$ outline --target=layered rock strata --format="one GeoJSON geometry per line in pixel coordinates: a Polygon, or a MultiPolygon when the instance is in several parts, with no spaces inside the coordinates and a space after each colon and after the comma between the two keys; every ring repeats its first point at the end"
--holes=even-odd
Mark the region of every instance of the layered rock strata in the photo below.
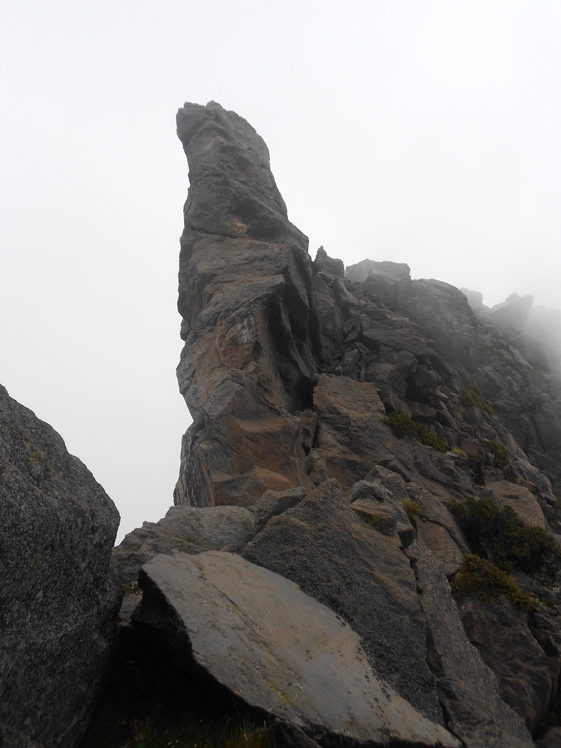
{"type": "Polygon", "coordinates": [[[113,503],[83,464],[67,452],[63,440],[53,429],[11,398],[4,388],[0,387],[0,599],[0,743],[8,748],[30,745],[40,748],[71,748],[80,742],[98,697],[116,636],[116,619],[122,594],[118,578],[111,565],[111,552],[119,522],[119,515],[113,503]]]}

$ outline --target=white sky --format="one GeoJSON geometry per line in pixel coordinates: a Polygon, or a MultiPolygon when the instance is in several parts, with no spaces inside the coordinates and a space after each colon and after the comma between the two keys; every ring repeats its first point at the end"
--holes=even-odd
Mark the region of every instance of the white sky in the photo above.
{"type": "Polygon", "coordinates": [[[273,170],[293,222],[309,236],[312,255],[320,244],[348,265],[366,258],[408,262],[414,277],[433,277],[482,291],[489,306],[513,292],[534,294],[537,303],[559,309],[558,288],[561,265],[561,2],[544,0],[344,0],[0,0],[0,380],[12,395],[54,426],[110,494],[123,515],[120,535],[147,520],[158,520],[170,505],[179,465],[180,436],[191,420],[176,387],[175,371],[181,345],[176,302],[178,243],[187,188],[187,165],[175,131],[174,114],[184,101],[203,103],[213,99],[249,120],[269,145],[273,170]]]}

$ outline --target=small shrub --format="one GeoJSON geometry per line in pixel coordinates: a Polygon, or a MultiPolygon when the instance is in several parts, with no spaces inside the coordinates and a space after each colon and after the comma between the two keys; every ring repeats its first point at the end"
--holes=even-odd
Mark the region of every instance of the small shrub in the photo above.
{"type": "Polygon", "coordinates": [[[502,443],[492,440],[488,440],[487,445],[493,454],[494,459],[493,463],[494,467],[502,470],[511,462],[506,447],[502,443]]]}
{"type": "Polygon", "coordinates": [[[537,605],[531,597],[522,591],[506,572],[477,555],[471,554],[464,557],[460,569],[452,581],[451,586],[453,595],[459,599],[472,592],[476,592],[484,602],[489,602],[492,597],[497,597],[504,594],[511,602],[524,610],[531,611],[537,611],[537,605]]]}
{"type": "Polygon", "coordinates": [[[426,428],[420,424],[412,421],[410,417],[405,414],[397,412],[393,412],[389,417],[380,419],[382,422],[390,426],[393,436],[399,439],[407,437],[411,437],[417,440],[421,444],[430,446],[445,454],[448,450],[446,443],[439,439],[426,428]]]}
{"type": "Polygon", "coordinates": [[[460,398],[461,404],[465,407],[475,406],[481,411],[489,415],[493,415],[495,411],[493,407],[488,404],[483,400],[475,389],[467,389],[463,388],[460,392],[460,398]]]}
{"type": "Polygon", "coordinates": [[[462,458],[463,459],[468,460],[468,456],[465,451],[460,448],[453,446],[451,449],[452,453],[458,457],[462,458]]]}
{"type": "Polygon", "coordinates": [[[552,570],[554,559],[558,555],[555,541],[543,528],[525,524],[512,508],[500,506],[489,497],[478,500],[470,496],[464,504],[454,501],[448,504],[449,509],[457,518],[471,546],[478,554],[488,558],[504,571],[509,572],[514,568],[532,574],[545,570],[552,570]]]}
{"type": "Polygon", "coordinates": [[[139,591],[139,587],[138,582],[134,582],[124,583],[123,586],[123,591],[125,595],[135,594],[135,593],[139,591]]]}
{"type": "Polygon", "coordinates": [[[417,528],[417,518],[419,514],[419,507],[418,503],[410,499],[403,500],[403,505],[410,521],[413,527],[417,528]]]}

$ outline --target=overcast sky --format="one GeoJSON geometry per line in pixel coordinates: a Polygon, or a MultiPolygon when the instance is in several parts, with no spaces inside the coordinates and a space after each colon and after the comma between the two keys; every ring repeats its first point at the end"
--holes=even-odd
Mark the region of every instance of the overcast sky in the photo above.
{"type": "Polygon", "coordinates": [[[504,300],[511,292],[534,294],[536,303],[557,309],[561,262],[561,3],[537,0],[344,0],[0,0],[0,328],[0,380],[12,395],[59,431],[71,452],[83,460],[112,497],[123,515],[120,535],[147,520],[158,520],[170,505],[179,465],[180,436],[191,421],[174,379],[181,345],[176,307],[178,244],[188,183],[186,161],[175,133],[175,112],[186,101],[205,103],[212,99],[246,117],[268,143],[274,173],[293,222],[309,237],[312,255],[320,244],[348,265],[366,258],[409,263],[413,277],[431,277],[482,291],[488,306],[504,300]]]}

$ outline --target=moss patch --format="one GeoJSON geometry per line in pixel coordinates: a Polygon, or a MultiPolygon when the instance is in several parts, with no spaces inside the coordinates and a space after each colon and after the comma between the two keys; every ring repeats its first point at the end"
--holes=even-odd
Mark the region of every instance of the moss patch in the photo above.
{"type": "Polygon", "coordinates": [[[459,600],[469,593],[476,592],[484,602],[489,602],[491,598],[504,595],[514,604],[524,610],[531,611],[538,611],[537,605],[534,600],[520,589],[507,573],[488,561],[474,554],[464,556],[460,569],[451,583],[452,593],[459,600]]]}
{"type": "Polygon", "coordinates": [[[403,413],[395,412],[386,418],[382,418],[381,421],[390,426],[393,436],[399,439],[407,437],[411,437],[415,439],[420,443],[434,448],[441,452],[446,453],[448,450],[446,443],[439,439],[426,428],[420,424],[412,421],[410,417],[403,413]]]}

